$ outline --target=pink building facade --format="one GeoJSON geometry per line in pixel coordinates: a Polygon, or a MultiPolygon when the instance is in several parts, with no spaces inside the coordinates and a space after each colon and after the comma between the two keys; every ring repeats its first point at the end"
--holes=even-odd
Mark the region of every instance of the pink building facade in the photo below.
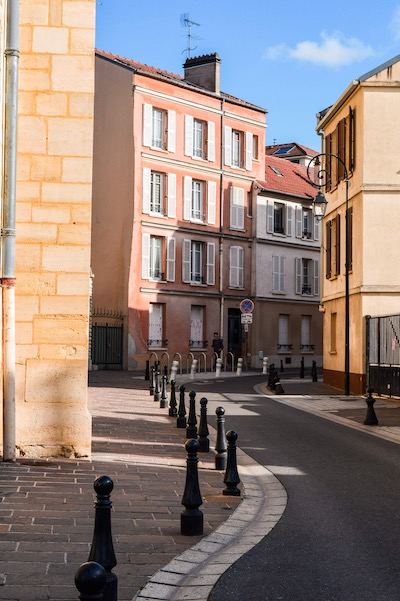
{"type": "Polygon", "coordinates": [[[263,179],[265,172],[265,140],[266,110],[222,93],[219,88],[220,60],[216,54],[186,60],[182,77],[97,50],[96,69],[92,236],[92,265],[93,275],[92,324],[124,325],[121,367],[125,369],[143,369],[150,356],[167,362],[178,358],[184,368],[194,357],[199,360],[201,369],[211,367],[213,333],[218,332],[224,340],[224,352],[241,357],[244,351],[239,303],[252,294],[252,261],[254,181],[263,179]]]}

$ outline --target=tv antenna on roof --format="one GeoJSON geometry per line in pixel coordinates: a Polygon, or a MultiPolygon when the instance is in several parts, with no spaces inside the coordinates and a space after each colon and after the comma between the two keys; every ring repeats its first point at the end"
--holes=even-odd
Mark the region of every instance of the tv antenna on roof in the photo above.
{"type": "Polygon", "coordinates": [[[191,51],[197,48],[197,46],[192,47],[192,39],[199,39],[192,35],[191,30],[191,29],[193,25],[200,26],[200,24],[190,20],[189,18],[189,14],[187,13],[183,13],[180,18],[181,25],[182,27],[186,27],[188,28],[187,43],[187,48],[182,52],[187,52],[187,56],[189,59],[191,55],[191,51]]]}

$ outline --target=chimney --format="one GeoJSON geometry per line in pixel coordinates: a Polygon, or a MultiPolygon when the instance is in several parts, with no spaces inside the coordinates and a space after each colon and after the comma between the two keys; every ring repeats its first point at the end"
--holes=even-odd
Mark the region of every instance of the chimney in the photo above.
{"type": "Polygon", "coordinates": [[[188,82],[218,94],[220,93],[220,60],[217,53],[215,53],[187,59],[184,64],[184,80],[188,82]]]}

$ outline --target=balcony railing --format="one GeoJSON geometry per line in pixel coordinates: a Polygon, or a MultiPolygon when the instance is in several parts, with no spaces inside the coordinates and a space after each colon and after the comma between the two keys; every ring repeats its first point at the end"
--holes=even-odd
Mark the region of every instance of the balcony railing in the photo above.
{"type": "Polygon", "coordinates": [[[309,285],[303,285],[302,288],[302,294],[309,295],[311,295],[311,286],[309,285]]]}
{"type": "Polygon", "coordinates": [[[293,349],[293,345],[291,344],[278,344],[277,347],[278,351],[284,352],[289,351],[290,351],[293,349]]]}
{"type": "Polygon", "coordinates": [[[314,350],[315,346],[314,344],[300,344],[300,350],[307,352],[307,351],[309,352],[314,350]]]}
{"type": "Polygon", "coordinates": [[[164,348],[168,346],[168,340],[166,339],[148,339],[147,342],[149,348],[164,348]]]}
{"type": "Polygon", "coordinates": [[[208,341],[206,340],[201,341],[199,340],[189,340],[189,344],[190,348],[196,349],[197,348],[206,348],[208,345],[208,341]]]}

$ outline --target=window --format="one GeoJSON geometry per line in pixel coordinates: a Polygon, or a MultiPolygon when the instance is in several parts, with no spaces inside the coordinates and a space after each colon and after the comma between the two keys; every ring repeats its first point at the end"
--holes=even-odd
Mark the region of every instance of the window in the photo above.
{"type": "Polygon", "coordinates": [[[191,308],[190,336],[189,345],[192,348],[205,348],[207,345],[207,341],[203,340],[204,336],[203,334],[204,330],[204,318],[205,308],[202,306],[192,305],[191,308]]]}
{"type": "Polygon", "coordinates": [[[189,176],[184,176],[184,197],[183,218],[186,220],[204,223],[215,224],[216,220],[216,182],[210,181],[207,182],[195,179],[189,176]]]}
{"type": "Polygon", "coordinates": [[[244,200],[245,196],[243,188],[238,188],[234,186],[231,186],[230,191],[230,227],[233,229],[244,230],[244,210],[245,212],[244,200]]]}
{"type": "Polygon", "coordinates": [[[157,348],[166,347],[168,343],[164,336],[164,324],[165,320],[164,317],[165,305],[157,303],[150,303],[149,308],[149,333],[148,346],[151,348],[157,348]]]}
{"type": "Polygon", "coordinates": [[[252,156],[253,160],[258,160],[259,156],[258,146],[259,138],[257,135],[253,135],[252,138],[252,156]]]}
{"type": "Polygon", "coordinates": [[[171,237],[167,238],[159,236],[153,236],[147,233],[143,233],[142,238],[142,279],[175,281],[175,239],[171,237]]]}
{"type": "Polygon", "coordinates": [[[281,235],[291,236],[292,234],[293,207],[288,204],[278,202],[268,201],[267,212],[267,233],[271,233],[281,235]]]}
{"type": "Polygon", "coordinates": [[[292,350],[292,346],[289,342],[289,315],[282,314],[279,315],[278,330],[278,351],[286,353],[292,350]]]}
{"type": "Polygon", "coordinates": [[[194,118],[190,115],[185,115],[185,155],[214,162],[215,160],[215,123],[211,121],[205,121],[194,118]]]}
{"type": "Polygon", "coordinates": [[[298,294],[319,296],[319,264],[318,260],[303,258],[296,258],[295,261],[296,285],[295,292],[298,294]]]}
{"type": "Polygon", "coordinates": [[[311,239],[313,235],[313,214],[311,209],[307,209],[303,208],[302,211],[302,237],[307,239],[311,239]]]}
{"type": "Polygon", "coordinates": [[[167,150],[170,152],[175,152],[175,145],[176,115],[175,111],[167,110],[151,106],[153,105],[146,103],[143,106],[143,145],[160,150],[167,150]]]}
{"type": "Polygon", "coordinates": [[[184,283],[215,285],[215,243],[207,243],[185,239],[183,240],[182,255],[182,280],[184,283]]]}
{"type": "Polygon", "coordinates": [[[337,349],[337,313],[332,313],[331,316],[330,332],[331,336],[330,345],[330,352],[332,353],[336,353],[337,349]]]}
{"type": "Polygon", "coordinates": [[[245,132],[234,129],[228,126],[225,126],[224,135],[224,163],[229,166],[248,170],[252,170],[253,150],[253,135],[249,132],[245,132]]]}
{"type": "Polygon", "coordinates": [[[282,255],[273,255],[272,258],[272,292],[275,293],[281,294],[285,293],[285,257],[282,255]]]}
{"type": "Polygon", "coordinates": [[[280,203],[275,203],[274,206],[274,233],[284,234],[285,232],[284,224],[285,210],[285,205],[280,203]]]}
{"type": "Polygon", "coordinates": [[[339,182],[345,179],[346,169],[349,176],[354,171],[355,165],[355,110],[349,107],[349,112],[347,116],[339,121],[334,131],[326,136],[325,141],[325,147],[327,155],[326,160],[326,173],[330,175],[327,187],[328,191],[339,184],[339,182]],[[340,160],[338,160],[333,156],[328,155],[334,155],[338,156],[340,160]]]}
{"type": "Polygon", "coordinates": [[[143,175],[142,208],[143,213],[151,214],[161,216],[166,216],[172,218],[176,217],[176,174],[167,174],[155,171],[148,168],[143,168],[143,175]]]}
{"type": "Polygon", "coordinates": [[[326,223],[326,278],[333,278],[340,274],[340,215],[338,214],[331,220],[326,223]]]}
{"type": "Polygon", "coordinates": [[[314,345],[311,344],[311,316],[303,315],[301,318],[301,333],[300,350],[304,352],[310,351],[314,350],[314,345]]]}
{"type": "Polygon", "coordinates": [[[244,251],[243,247],[237,246],[230,246],[230,263],[229,280],[229,284],[230,288],[244,288],[244,251]]]}

